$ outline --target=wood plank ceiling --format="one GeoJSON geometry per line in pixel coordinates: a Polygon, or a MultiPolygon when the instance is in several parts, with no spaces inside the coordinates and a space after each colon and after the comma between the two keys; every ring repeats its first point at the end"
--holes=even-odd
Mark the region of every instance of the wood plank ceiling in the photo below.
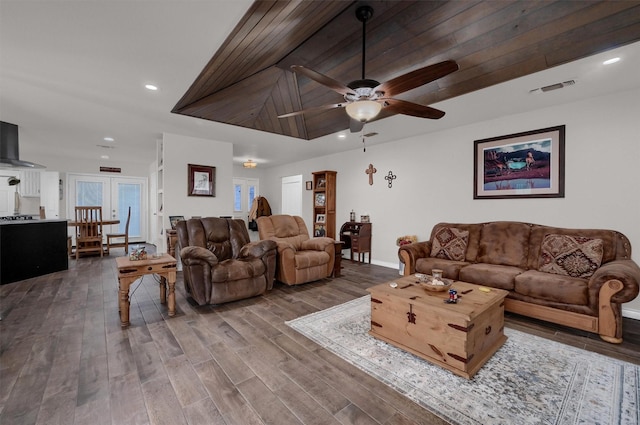
{"type": "MultiPolygon", "coordinates": [[[[293,73],[289,67],[294,64],[306,66],[345,84],[361,78],[362,24],[355,18],[355,9],[362,4],[373,6],[374,14],[366,26],[366,77],[382,82],[418,68],[451,59],[459,64],[461,70],[397,97],[402,99],[426,105],[464,94],[640,40],[640,1],[573,1],[557,0],[535,1],[370,1],[366,2],[279,0],[255,2],[171,112],[303,139],[312,139],[349,128],[349,119],[343,108],[278,120],[278,115],[311,107],[343,102],[343,97],[318,83],[293,73]]],[[[377,119],[393,115],[384,109],[377,119]]]]}

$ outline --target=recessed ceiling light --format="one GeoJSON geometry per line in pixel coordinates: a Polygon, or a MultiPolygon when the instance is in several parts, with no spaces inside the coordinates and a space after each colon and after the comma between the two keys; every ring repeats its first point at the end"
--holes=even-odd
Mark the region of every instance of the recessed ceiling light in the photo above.
{"type": "Polygon", "coordinates": [[[603,62],[603,65],[609,65],[617,62],[621,60],[620,59],[619,57],[614,57],[616,58],[612,58],[603,62]]]}
{"type": "Polygon", "coordinates": [[[158,90],[158,87],[152,84],[146,84],[145,87],[146,88],[149,90],[154,91],[158,90]]]}
{"type": "Polygon", "coordinates": [[[109,156],[107,155],[101,155],[101,159],[109,159],[109,156]]]}
{"type": "Polygon", "coordinates": [[[346,134],[342,133],[337,136],[340,139],[344,139],[346,138],[346,134]]]}
{"type": "Polygon", "coordinates": [[[114,138],[110,137],[104,137],[104,139],[102,140],[109,142],[114,142],[114,138]]]}

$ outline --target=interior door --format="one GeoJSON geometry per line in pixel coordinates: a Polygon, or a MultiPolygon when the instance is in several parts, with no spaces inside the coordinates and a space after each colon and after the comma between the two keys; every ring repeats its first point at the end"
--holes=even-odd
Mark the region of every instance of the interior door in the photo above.
{"type": "Polygon", "coordinates": [[[282,177],[282,204],[281,213],[296,216],[302,216],[302,175],[295,175],[295,176],[282,177]]]}

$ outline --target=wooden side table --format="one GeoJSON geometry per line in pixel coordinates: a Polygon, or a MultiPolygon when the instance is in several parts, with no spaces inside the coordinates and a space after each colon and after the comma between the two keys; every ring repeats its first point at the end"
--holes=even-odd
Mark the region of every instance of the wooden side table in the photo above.
{"type": "Polygon", "coordinates": [[[168,228],[167,230],[166,228],[167,242],[167,250],[168,254],[175,258],[176,258],[176,251],[175,253],[177,242],[178,242],[177,231],[174,229],[168,228]]]}
{"type": "Polygon", "coordinates": [[[342,252],[343,242],[341,241],[334,241],[335,257],[333,275],[333,277],[340,277],[341,275],[341,266],[342,252]]]}
{"type": "Polygon", "coordinates": [[[130,307],[129,290],[132,283],[143,276],[148,275],[156,274],[160,276],[160,299],[162,304],[168,304],[168,314],[170,317],[175,316],[175,305],[176,259],[168,254],[164,254],[159,257],[150,257],[146,260],[132,261],[128,257],[117,257],[116,262],[118,270],[119,292],[119,303],[121,327],[126,327],[130,325],[129,317],[130,307]],[[168,299],[167,303],[167,283],[169,290],[168,299]]]}

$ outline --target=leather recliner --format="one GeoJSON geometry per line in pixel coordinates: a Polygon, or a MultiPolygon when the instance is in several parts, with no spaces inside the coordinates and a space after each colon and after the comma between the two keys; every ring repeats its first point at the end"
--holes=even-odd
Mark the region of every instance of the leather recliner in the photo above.
{"type": "Polygon", "coordinates": [[[178,240],[181,248],[180,255],[182,262],[185,288],[187,292],[199,305],[223,303],[247,298],[263,294],[272,289],[276,266],[276,244],[273,240],[251,242],[244,220],[210,217],[180,221],[176,225],[178,240]]]}
{"type": "Polygon", "coordinates": [[[288,285],[293,285],[305,283],[329,277],[333,274],[335,255],[334,240],[327,237],[320,237],[310,238],[305,222],[301,217],[288,215],[272,215],[257,218],[259,236],[261,240],[274,240],[277,244],[277,256],[276,279],[288,285]]]}

